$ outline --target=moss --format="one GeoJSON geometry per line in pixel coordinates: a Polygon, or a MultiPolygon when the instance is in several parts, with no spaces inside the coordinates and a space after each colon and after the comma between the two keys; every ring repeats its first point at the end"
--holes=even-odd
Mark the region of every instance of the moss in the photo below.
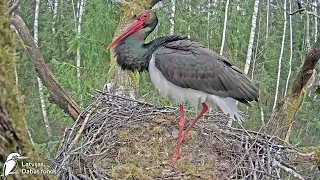
{"type": "Polygon", "coordinates": [[[139,72],[135,71],[136,72],[131,72],[130,70],[129,75],[133,82],[136,90],[139,88],[139,84],[140,76],[139,72]]]}
{"type": "Polygon", "coordinates": [[[294,97],[293,96],[295,95],[291,94],[288,101],[286,103],[285,101],[284,108],[286,109],[287,115],[287,120],[291,123],[294,118],[294,117],[300,108],[303,102],[304,98],[306,94],[306,90],[303,88],[300,95],[299,93],[299,95],[298,99],[294,97]]]}
{"type": "Polygon", "coordinates": [[[135,179],[144,180],[149,180],[153,179],[149,176],[145,175],[145,174],[142,169],[133,164],[129,163],[127,163],[125,164],[116,166],[112,168],[112,176],[114,179],[129,180],[137,180],[135,179]]]}
{"type": "Polygon", "coordinates": [[[315,151],[317,163],[319,167],[320,165],[320,146],[316,147],[313,147],[314,152],[315,151]]]}
{"type": "Polygon", "coordinates": [[[162,126],[156,126],[153,128],[153,132],[157,137],[158,133],[159,133],[165,128],[162,126]]]}
{"type": "MultiPolygon", "coordinates": [[[[140,13],[142,11],[146,9],[150,9],[151,7],[151,1],[149,0],[134,0],[130,2],[123,2],[121,7],[120,10],[121,14],[120,15],[120,19],[119,24],[115,32],[115,36],[116,36],[121,33],[122,29],[121,28],[123,24],[128,24],[132,22],[132,18],[136,15],[140,13]]],[[[110,56],[110,67],[107,75],[109,83],[110,82],[111,82],[115,79],[117,68],[119,68],[115,60],[115,55],[113,51],[111,51],[110,56]]],[[[139,89],[139,84],[140,74],[137,72],[128,72],[128,75],[131,79],[135,89],[139,89]]],[[[126,89],[130,87],[125,87],[128,85],[122,84],[121,83],[123,82],[118,82],[121,84],[118,84],[126,89]]]]}
{"type": "Polygon", "coordinates": [[[180,171],[185,172],[186,172],[186,174],[196,175],[198,167],[196,167],[198,166],[190,162],[183,161],[179,161],[177,165],[177,167],[180,171]]]}
{"type": "MultiPolygon", "coordinates": [[[[2,133],[2,139],[6,139],[0,141],[0,159],[2,159],[0,162],[0,166],[2,169],[4,160],[9,153],[16,152],[28,157],[28,161],[33,162],[43,162],[33,150],[30,142],[26,132],[24,121],[24,114],[23,99],[19,92],[18,88],[13,80],[14,78],[14,67],[16,67],[16,59],[14,50],[17,44],[15,38],[16,38],[12,32],[9,28],[8,21],[9,18],[7,14],[6,1],[0,0],[0,61],[0,124],[3,124],[5,126],[0,127],[0,131],[4,133],[2,133]]],[[[29,179],[31,175],[20,174],[15,176],[16,179],[29,179]]],[[[33,179],[42,179],[45,177],[38,175],[40,176],[34,176],[33,179]]],[[[53,178],[50,175],[49,178],[53,178]]],[[[0,172],[2,172],[1,168],[0,172]]]]}
{"type": "Polygon", "coordinates": [[[164,127],[162,126],[155,126],[152,131],[153,131],[154,136],[153,134],[155,140],[153,146],[154,146],[153,153],[153,159],[154,161],[158,161],[159,157],[160,143],[159,138],[160,134],[164,129],[164,127]]]}
{"type": "Polygon", "coordinates": [[[193,130],[190,130],[188,133],[188,135],[192,138],[196,138],[198,136],[198,132],[193,130]]]}
{"type": "Polygon", "coordinates": [[[130,134],[128,130],[124,130],[120,131],[117,135],[117,139],[123,141],[130,141],[131,139],[131,138],[130,134]]]}

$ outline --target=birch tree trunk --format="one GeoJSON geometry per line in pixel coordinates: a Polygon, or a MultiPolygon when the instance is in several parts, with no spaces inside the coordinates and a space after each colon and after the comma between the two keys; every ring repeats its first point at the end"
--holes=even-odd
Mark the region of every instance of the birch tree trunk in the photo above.
{"type": "MultiPolygon", "coordinates": [[[[108,83],[111,83],[112,90],[118,90],[123,91],[122,95],[128,94],[133,99],[135,95],[135,92],[139,85],[139,72],[130,72],[122,70],[120,66],[117,64],[113,48],[110,52],[110,66],[108,74],[108,83]]],[[[120,20],[117,28],[114,35],[114,39],[120,35],[132,22],[132,17],[139,14],[143,10],[153,8],[151,7],[161,0],[147,0],[143,1],[139,0],[132,0],[134,1],[118,3],[118,7],[120,8],[120,20]]]]}
{"type": "MultiPolygon", "coordinates": [[[[207,15],[207,28],[208,26],[206,33],[207,48],[210,49],[210,34],[211,30],[210,23],[210,17],[211,13],[210,15],[210,10],[208,10],[207,15]]],[[[211,5],[211,0],[208,0],[208,9],[210,9],[211,5]]]]}
{"type": "Polygon", "coordinates": [[[251,27],[249,40],[248,47],[247,56],[244,71],[245,74],[248,74],[251,62],[252,57],[253,47],[254,40],[256,28],[256,22],[258,13],[259,5],[260,0],[255,0],[253,13],[252,18],[252,23],[251,27]]]}
{"type": "MultiPolygon", "coordinates": [[[[188,4],[190,5],[188,5],[189,11],[189,17],[191,17],[191,11],[192,13],[191,4],[191,0],[190,0],[188,4]]],[[[188,24],[188,37],[190,40],[191,35],[190,37],[191,31],[191,27],[189,22],[188,24]]]]}
{"type": "Polygon", "coordinates": [[[53,12],[52,27],[52,32],[55,33],[55,25],[57,13],[58,7],[58,1],[60,0],[54,0],[53,12]]]}
{"type": "Polygon", "coordinates": [[[308,13],[304,13],[306,14],[306,44],[307,52],[309,50],[311,46],[310,43],[310,23],[309,14],[308,13]]]}
{"type": "MultiPolygon", "coordinates": [[[[42,114],[46,130],[47,133],[49,138],[53,135],[52,134],[50,126],[47,115],[46,107],[45,102],[43,89],[43,85],[41,80],[37,75],[38,86],[40,102],[41,106],[42,114]]],[[[34,24],[34,40],[38,45],[38,20],[39,10],[40,0],[35,0],[36,4],[35,5],[34,24]]]]}
{"type": "Polygon", "coordinates": [[[175,4],[176,4],[175,0],[171,0],[171,6],[172,4],[171,8],[170,21],[170,30],[169,34],[172,35],[174,34],[174,29],[175,23],[174,25],[175,11],[175,4]]]}
{"type": "MultiPolygon", "coordinates": [[[[292,71],[292,63],[294,51],[293,46],[293,19],[291,15],[289,17],[290,36],[290,54],[289,65],[289,69],[286,82],[285,91],[284,95],[285,95],[286,97],[287,93],[289,87],[289,83],[292,71]]],[[[289,11],[291,14],[292,10],[292,0],[289,0],[289,11]]]]}
{"type": "MultiPolygon", "coordinates": [[[[314,16],[314,22],[315,20],[314,25],[315,30],[314,28],[315,33],[314,31],[314,36],[315,40],[314,41],[316,42],[318,35],[318,17],[314,16]]],[[[313,3],[314,10],[314,12],[317,16],[318,14],[318,6],[319,4],[320,6],[320,0],[318,0],[314,0],[314,5],[313,3]],[[318,1],[318,3],[317,5],[317,1],[318,1]]]]}
{"type": "MultiPolygon", "coordinates": [[[[78,43],[76,55],[76,72],[77,78],[78,90],[78,94],[81,96],[81,84],[80,80],[81,72],[80,73],[81,63],[80,47],[79,43],[78,43]]],[[[77,37],[78,41],[80,39],[81,31],[81,26],[83,13],[85,9],[86,0],[80,0],[80,4],[78,10],[78,18],[77,33],[77,37]]],[[[82,107],[82,101],[80,101],[80,107],[82,107]]],[[[82,100],[82,96],[81,98],[80,96],[80,100],[82,100]]]]}
{"type": "Polygon", "coordinates": [[[267,10],[266,14],[267,12],[266,19],[266,42],[268,40],[269,34],[269,22],[270,8],[270,0],[267,0],[267,10]]]}
{"type": "Polygon", "coordinates": [[[281,50],[279,59],[278,68],[277,80],[275,96],[274,101],[273,109],[275,109],[276,105],[278,101],[280,81],[281,75],[282,60],[284,52],[285,41],[286,33],[287,19],[286,4],[287,0],[284,0],[284,19],[283,34],[281,46],[281,50]]]}
{"type": "Polygon", "coordinates": [[[254,74],[256,62],[259,48],[260,31],[261,27],[261,22],[262,18],[261,17],[261,10],[259,7],[258,11],[258,15],[257,19],[259,16],[258,25],[258,30],[256,43],[255,48],[255,52],[253,56],[252,68],[251,73],[251,80],[253,81],[254,74]]]}
{"type": "Polygon", "coordinates": [[[226,31],[227,28],[228,14],[229,0],[227,0],[225,8],[224,24],[224,26],[222,36],[222,41],[220,51],[220,55],[224,54],[223,53],[224,46],[225,42],[226,33],[227,29],[226,31]]]}

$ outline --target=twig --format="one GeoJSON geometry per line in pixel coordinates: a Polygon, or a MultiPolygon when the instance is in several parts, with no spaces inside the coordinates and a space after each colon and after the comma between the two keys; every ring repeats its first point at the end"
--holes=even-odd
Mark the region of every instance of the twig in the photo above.
{"type": "Polygon", "coordinates": [[[89,119],[89,118],[94,111],[99,107],[100,103],[97,103],[96,106],[87,113],[83,123],[82,123],[81,127],[73,140],[70,145],[69,149],[71,149],[76,142],[77,142],[81,135],[89,119]]]}
{"type": "Polygon", "coordinates": [[[305,180],[305,178],[304,178],[299,174],[292,169],[283,165],[277,161],[275,159],[274,162],[273,162],[275,166],[277,166],[282,169],[289,173],[295,175],[293,176],[301,180],[305,180]]]}

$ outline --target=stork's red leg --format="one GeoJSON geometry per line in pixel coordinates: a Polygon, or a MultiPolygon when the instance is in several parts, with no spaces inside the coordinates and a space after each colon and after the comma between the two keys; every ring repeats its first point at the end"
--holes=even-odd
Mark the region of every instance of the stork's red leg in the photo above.
{"type": "Polygon", "coordinates": [[[183,130],[185,122],[184,113],[183,105],[181,103],[180,105],[180,116],[179,129],[178,140],[177,149],[175,153],[171,156],[171,160],[173,164],[177,161],[176,160],[182,156],[181,150],[181,146],[183,139],[183,130]]]}
{"type": "Polygon", "coordinates": [[[188,127],[184,132],[182,138],[183,140],[187,135],[188,133],[196,123],[203,115],[208,109],[207,105],[204,103],[202,103],[202,111],[200,113],[195,119],[188,127]]]}

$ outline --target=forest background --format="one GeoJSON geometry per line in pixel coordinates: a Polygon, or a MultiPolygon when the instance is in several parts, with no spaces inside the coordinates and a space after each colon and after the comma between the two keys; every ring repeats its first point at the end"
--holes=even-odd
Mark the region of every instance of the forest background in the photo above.
{"type": "MultiPolygon", "coordinates": [[[[171,34],[178,34],[185,35],[228,58],[231,63],[244,70],[259,89],[260,97],[259,103],[252,104],[251,108],[239,105],[244,114],[244,128],[257,131],[270,117],[278,102],[290,92],[290,88],[305,59],[306,55],[318,38],[318,24],[319,0],[305,0],[298,3],[292,0],[257,0],[253,1],[245,0],[164,0],[155,10],[159,18],[159,24],[148,40],[161,36],[171,34]],[[297,12],[301,7],[305,10],[297,12]]],[[[88,106],[93,100],[91,94],[97,89],[104,89],[107,83],[118,83],[114,74],[114,70],[111,52],[105,49],[112,40],[117,29],[120,16],[119,9],[114,1],[106,0],[48,0],[44,1],[36,0],[21,1],[16,12],[24,21],[36,41],[41,53],[54,76],[82,108],[88,106]]],[[[33,145],[42,158],[47,159],[53,158],[65,129],[73,122],[56,104],[52,103],[47,89],[42,84],[35,71],[26,51],[17,49],[18,57],[15,69],[15,82],[24,97],[25,116],[24,120],[29,137],[33,145]]],[[[306,89],[305,97],[299,111],[294,117],[290,139],[291,145],[308,146],[315,146],[320,145],[319,96],[318,64],[306,89]]],[[[136,98],[151,99],[153,103],[163,105],[176,106],[164,98],[154,98],[156,92],[151,84],[147,73],[143,73],[134,81],[136,98]]]]}

